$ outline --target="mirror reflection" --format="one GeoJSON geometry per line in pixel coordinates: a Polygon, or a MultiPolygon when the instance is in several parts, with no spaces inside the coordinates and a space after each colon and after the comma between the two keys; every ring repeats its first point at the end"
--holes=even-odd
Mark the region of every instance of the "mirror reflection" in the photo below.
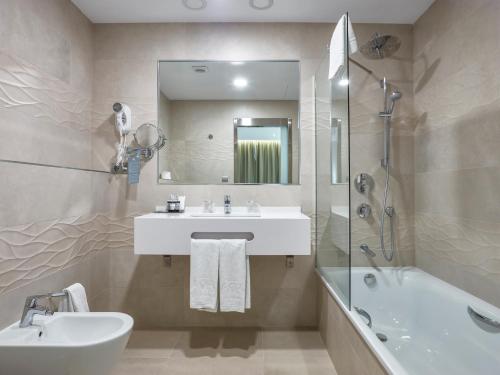
{"type": "Polygon", "coordinates": [[[347,78],[347,72],[344,76],[338,79],[329,81],[330,89],[330,149],[331,171],[331,184],[347,184],[349,179],[348,144],[349,140],[348,135],[348,92],[347,87],[349,82],[347,78]]]}
{"type": "Polygon", "coordinates": [[[166,139],[166,145],[158,155],[159,183],[167,184],[299,184],[300,141],[299,126],[300,72],[299,61],[246,61],[238,62],[216,61],[160,61],[158,72],[158,122],[166,139]]]}

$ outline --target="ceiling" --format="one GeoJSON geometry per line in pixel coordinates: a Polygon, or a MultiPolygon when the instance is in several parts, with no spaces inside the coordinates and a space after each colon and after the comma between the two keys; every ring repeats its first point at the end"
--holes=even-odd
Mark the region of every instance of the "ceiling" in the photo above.
{"type": "Polygon", "coordinates": [[[210,62],[188,61],[160,62],[159,76],[160,90],[169,100],[299,100],[300,94],[300,80],[299,63],[295,61],[251,62],[210,62]],[[233,81],[238,78],[247,79],[248,85],[242,89],[234,86],[233,81]],[[203,66],[209,70],[204,73],[194,72],[193,66],[203,66]]]}
{"type": "MultiPolygon", "coordinates": [[[[186,8],[181,0],[71,0],[93,23],[131,23],[164,22],[336,22],[342,14],[348,11],[353,21],[359,23],[392,23],[413,24],[435,0],[274,0],[274,5],[268,10],[257,10],[250,7],[249,0],[188,0],[194,7],[201,2],[206,1],[206,8],[199,10],[191,10],[186,8]]],[[[254,0],[258,6],[264,4],[269,0],[254,0]]]]}

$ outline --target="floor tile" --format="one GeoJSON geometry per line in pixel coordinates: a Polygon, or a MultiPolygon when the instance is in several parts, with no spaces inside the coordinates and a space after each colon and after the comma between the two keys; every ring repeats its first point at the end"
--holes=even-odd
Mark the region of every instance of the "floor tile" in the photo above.
{"type": "Polygon", "coordinates": [[[186,330],[134,331],[122,359],[116,367],[112,375],[233,375],[336,375],[336,372],[318,331],[264,331],[256,329],[236,328],[195,328],[186,330]]]}
{"type": "Polygon", "coordinates": [[[168,331],[158,330],[156,331],[134,331],[131,336],[124,354],[124,358],[169,358],[172,354],[181,337],[184,333],[180,331],[168,331]]]}

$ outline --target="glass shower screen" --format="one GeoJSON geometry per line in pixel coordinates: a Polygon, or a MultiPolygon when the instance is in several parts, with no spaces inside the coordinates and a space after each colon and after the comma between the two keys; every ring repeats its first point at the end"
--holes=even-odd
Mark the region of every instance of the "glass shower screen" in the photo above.
{"type": "MultiPolygon", "coordinates": [[[[348,308],[350,308],[350,212],[349,167],[349,79],[348,54],[345,50],[343,67],[335,77],[329,80],[329,53],[324,57],[315,74],[316,147],[316,265],[321,274],[341,298],[348,308]]],[[[345,46],[347,46],[348,33],[347,26],[344,34],[346,39],[345,46]]]]}

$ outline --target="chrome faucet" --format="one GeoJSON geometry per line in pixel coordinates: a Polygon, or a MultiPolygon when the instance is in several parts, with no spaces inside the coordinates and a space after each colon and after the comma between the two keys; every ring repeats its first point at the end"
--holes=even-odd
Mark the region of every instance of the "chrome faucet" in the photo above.
{"type": "Polygon", "coordinates": [[[372,251],[367,244],[362,244],[361,246],[360,244],[360,249],[362,253],[363,253],[367,256],[372,258],[376,256],[375,252],[372,251]]]}
{"type": "Polygon", "coordinates": [[[226,214],[230,214],[231,212],[231,199],[230,195],[225,195],[224,198],[224,213],[226,214]]]}
{"type": "Polygon", "coordinates": [[[45,316],[54,314],[54,311],[46,307],[38,304],[39,300],[43,298],[64,297],[67,301],[68,296],[66,292],[62,292],[60,293],[50,293],[42,295],[36,295],[27,297],[23,310],[22,316],[19,325],[20,328],[25,328],[33,325],[33,320],[35,315],[41,315],[45,316]]]}

